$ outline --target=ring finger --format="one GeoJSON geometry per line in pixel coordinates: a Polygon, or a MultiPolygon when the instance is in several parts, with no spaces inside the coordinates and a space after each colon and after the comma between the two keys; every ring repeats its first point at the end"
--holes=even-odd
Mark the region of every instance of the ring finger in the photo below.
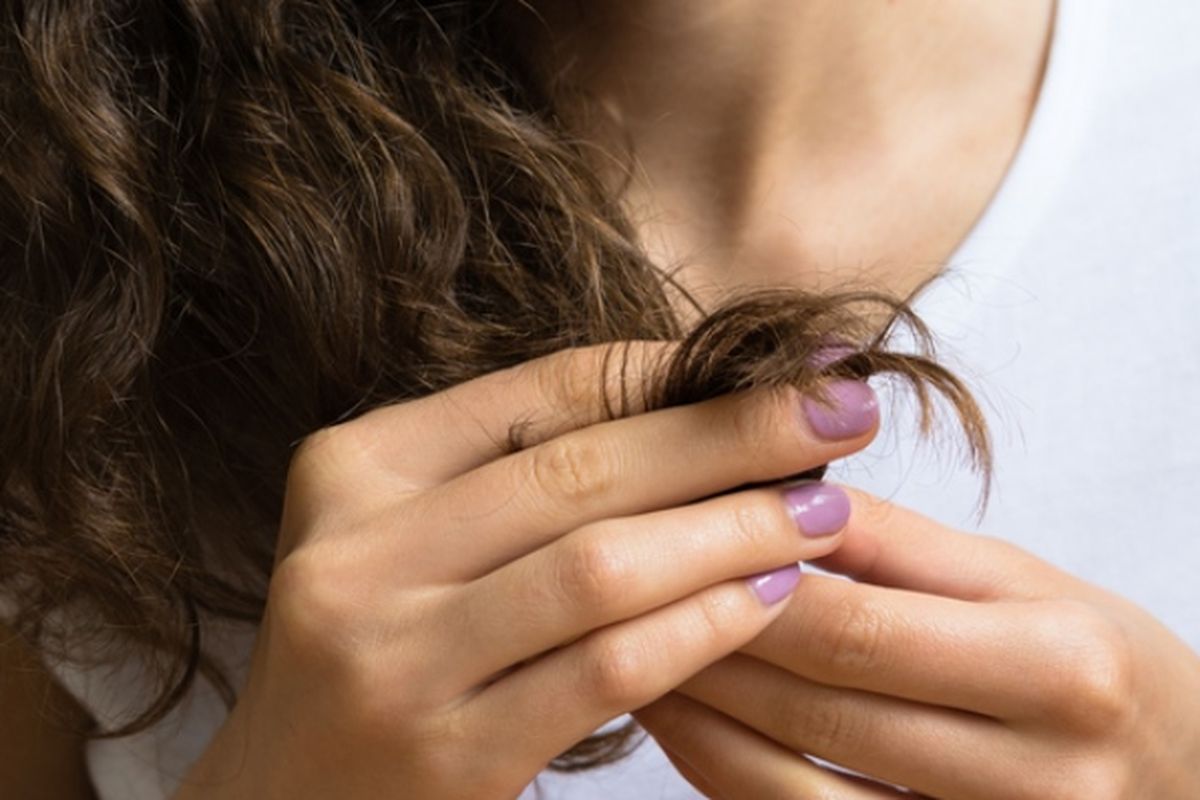
{"type": "Polygon", "coordinates": [[[734,653],[680,685],[678,691],[742,722],[798,754],[808,754],[891,783],[938,797],[998,798],[1013,791],[1013,775],[1022,775],[1031,755],[1016,733],[993,719],[966,712],[936,707],[871,693],[835,688],[807,681],[750,656],[734,653]]]}
{"type": "Polygon", "coordinates": [[[461,622],[448,629],[438,651],[448,653],[455,663],[471,664],[474,672],[460,677],[474,683],[506,667],[574,639],[594,629],[641,614],[721,582],[827,554],[838,545],[838,533],[848,521],[849,505],[845,492],[830,483],[810,482],[792,486],[747,490],[676,508],[632,517],[604,520],[584,527],[469,584],[451,596],[448,616],[461,622]]]}

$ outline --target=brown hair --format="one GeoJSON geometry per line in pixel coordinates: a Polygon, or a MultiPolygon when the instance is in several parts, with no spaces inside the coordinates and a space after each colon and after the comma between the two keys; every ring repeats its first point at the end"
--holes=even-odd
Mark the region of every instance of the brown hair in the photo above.
{"type": "MultiPolygon", "coordinates": [[[[148,726],[173,707],[200,670],[233,697],[205,648],[202,620],[259,620],[270,572],[287,465],[293,444],[319,427],[566,347],[634,339],[686,339],[647,398],[650,407],[683,403],[750,386],[790,383],[811,388],[825,375],[892,371],[911,380],[927,413],[928,386],[944,394],[958,411],[977,455],[986,462],[987,442],[977,410],[958,380],[928,359],[886,352],[887,331],[866,323],[869,305],[925,334],[903,305],[867,293],[819,297],[781,290],[740,298],[685,331],[670,298],[673,281],[645,257],[615,193],[599,178],[584,145],[570,138],[550,99],[507,46],[502,24],[480,2],[125,0],[13,0],[0,17],[0,366],[0,586],[19,600],[15,627],[47,652],[81,650],[80,629],[55,642],[47,621],[54,608],[86,608],[102,624],[88,628],[98,640],[133,643],[162,677],[158,692],[116,735],[148,726]],[[833,342],[852,345],[855,355],[821,371],[812,354],[833,342]]],[[[581,744],[555,762],[560,769],[581,768],[617,757],[629,728],[581,744]]]]}

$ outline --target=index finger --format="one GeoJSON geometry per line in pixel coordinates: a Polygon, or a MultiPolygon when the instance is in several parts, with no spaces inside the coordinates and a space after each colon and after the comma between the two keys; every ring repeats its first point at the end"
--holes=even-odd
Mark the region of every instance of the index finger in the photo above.
{"type": "Polygon", "coordinates": [[[391,477],[417,489],[437,485],[506,454],[548,440],[566,432],[604,421],[615,415],[628,415],[643,412],[644,387],[679,343],[668,341],[626,341],[564,350],[479,377],[422,398],[378,408],[340,426],[345,432],[357,432],[363,455],[391,477]]]}
{"type": "Polygon", "coordinates": [[[823,569],[851,577],[856,581],[973,601],[1034,599],[1055,595],[1061,588],[1063,574],[1049,564],[1008,542],[997,538],[954,530],[917,512],[850,487],[844,487],[851,500],[852,512],[842,548],[814,563],[823,569]]]}
{"type": "Polygon", "coordinates": [[[1045,604],[1033,602],[975,602],[863,584],[817,575],[807,575],[782,616],[741,651],[818,684],[862,691],[1009,720],[1045,711],[1056,693],[1042,683],[1062,687],[1085,649],[1085,630],[1076,630],[1047,613],[1045,604]]]}

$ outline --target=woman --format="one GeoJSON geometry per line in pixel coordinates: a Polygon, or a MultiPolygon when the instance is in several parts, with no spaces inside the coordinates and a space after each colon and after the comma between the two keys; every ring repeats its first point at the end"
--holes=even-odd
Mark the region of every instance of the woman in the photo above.
{"type": "MultiPolygon", "coordinates": [[[[1195,277],[1195,115],[1171,101],[1195,69],[1181,3],[1122,9],[1052,4],[735,2],[696,5],[654,1],[604,7],[374,4],[21,4],[6,19],[5,170],[6,308],[16,320],[3,349],[16,391],[6,414],[5,554],[16,625],[82,598],[133,639],[186,665],[202,632],[201,677],[139,705],[152,677],[54,659],[51,636],[78,654],[121,640],[86,632],[69,614],[46,618],[39,643],[56,673],[35,678],[67,714],[140,734],[90,743],[91,772],[101,797],[510,796],[601,722],[631,710],[655,738],[686,780],[711,796],[901,797],[888,783],[937,797],[1194,797],[1199,625],[1186,570],[1197,554],[1179,491],[1199,479],[1192,425],[1195,277]],[[996,404],[997,486],[985,527],[1082,574],[1077,578],[1014,546],[951,531],[917,512],[834,484],[773,485],[865,447],[880,424],[874,393],[834,361],[823,399],[760,389],[613,419],[590,390],[611,373],[600,349],[574,349],[502,372],[494,370],[581,343],[674,337],[666,307],[684,317],[742,287],[873,288],[904,297],[948,261],[962,270],[936,283],[920,305],[996,404]],[[245,632],[218,620],[257,617],[266,573],[265,616],[252,650],[245,632]],[[792,562],[811,559],[858,582],[799,575],[792,562]],[[227,718],[212,692],[226,672],[238,698],[227,718]],[[1085,578],[1132,594],[1177,633],[1085,578]],[[1153,283],[1130,285],[1130,257],[1154,266],[1153,283]],[[862,781],[822,768],[809,755],[862,773],[862,781]],[[645,259],[676,277],[662,288],[645,259]]],[[[82,744],[7,722],[4,753],[21,743],[43,758],[6,757],[6,790],[33,794],[79,778],[37,764],[82,744]]],[[[907,505],[953,522],[975,490],[913,474],[902,483],[907,505]]],[[[659,788],[653,764],[628,759],[614,766],[605,793],[645,797],[659,788]]],[[[624,374],[636,388],[671,351],[649,343],[630,348],[624,374]]],[[[889,495],[901,481],[847,472],[847,484],[889,495]]],[[[810,343],[847,325],[837,314],[803,332],[810,343]]]]}

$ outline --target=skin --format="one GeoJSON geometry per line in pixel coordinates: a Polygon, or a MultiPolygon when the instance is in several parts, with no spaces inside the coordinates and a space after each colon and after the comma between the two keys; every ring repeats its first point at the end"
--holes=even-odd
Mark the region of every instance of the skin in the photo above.
{"type": "MultiPolygon", "coordinates": [[[[712,798],[888,798],[910,796],[879,783],[845,778],[814,765],[808,754],[938,798],[1188,798],[1200,796],[1194,765],[1200,754],[1200,659],[1146,612],[1006,544],[953,531],[910,511],[858,495],[842,548],[821,564],[857,578],[856,584],[808,576],[780,620],[739,652],[713,665],[636,714],[688,779],[712,798]]],[[[548,74],[563,70],[605,104],[638,155],[629,207],[643,213],[643,233],[662,264],[686,264],[679,277],[702,298],[732,287],[774,281],[818,289],[841,284],[869,285],[903,295],[939,269],[988,202],[1022,136],[1040,80],[1052,12],[1051,3],[839,2],[835,0],[731,0],[697,6],[672,0],[604,4],[605,13],[580,14],[574,5],[546,3],[548,74]]]]}
{"type": "MultiPolygon", "coordinates": [[[[878,413],[857,414],[858,430],[837,441],[821,439],[796,390],[758,390],[606,422],[594,388],[603,347],[558,353],[415,401],[383,408],[306,438],[290,466],[275,574],[246,686],[228,719],[177,795],[178,799],[330,797],[376,799],[399,787],[411,797],[514,798],[550,760],[612,718],[645,705],[761,633],[785,605],[763,603],[745,577],[835,551],[840,535],[801,536],[777,486],[712,495],[749,483],[778,480],[862,448],[878,428],[878,413]],[[509,455],[502,450],[510,424],[527,419],[530,446],[509,455]]],[[[634,380],[669,344],[641,343],[631,352],[634,380]]]]}
{"type": "Polygon", "coordinates": [[[1200,660],[1180,639],[1130,602],[1075,578],[1005,542],[954,531],[909,510],[852,491],[854,507],[841,550],[817,563],[855,578],[855,583],[811,575],[805,577],[783,616],[741,651],[704,670],[635,715],[698,788],[712,798],[814,797],[850,800],[911,797],[879,784],[848,780],[809,761],[811,755],[932,797],[969,800],[1012,800],[1022,798],[1190,798],[1200,791],[1195,765],[1200,753],[1195,697],[1200,697],[1200,660]]]}
{"type": "MultiPolygon", "coordinates": [[[[692,503],[722,489],[783,476],[861,449],[874,430],[841,442],[817,441],[787,394],[737,396],[600,425],[590,391],[599,360],[582,350],[523,366],[413,403],[380,410],[310,437],[295,457],[266,619],[239,703],[178,794],[179,798],[376,797],[399,785],[414,796],[513,797],[552,757],[612,717],[633,708],[687,777],[712,797],[900,797],[881,784],[836,777],[804,758],[810,753],[940,797],[1194,797],[1196,656],[1139,610],[1008,546],[948,531],[903,509],[856,495],[850,528],[823,538],[800,537],[770,487],[692,503]],[[846,585],[808,576],[793,599],[767,608],[749,591],[744,576],[797,560],[817,559],[860,580],[846,585]],[[507,457],[497,450],[509,423],[534,413],[534,448],[507,457]]],[[[540,5],[546,73],[566,70],[614,113],[639,156],[627,198],[652,252],[704,300],[741,285],[783,281],[811,288],[865,284],[902,294],[933,273],[966,233],[998,185],[1024,130],[1044,60],[1050,2],[729,0],[700,4],[671,0],[616,0],[582,21],[564,5],[540,5]]],[[[6,725],[0,733],[1,760],[26,730],[6,725]]],[[[580,130],[602,146],[619,149],[607,130],[580,130]]]]}
{"type": "MultiPolygon", "coordinates": [[[[704,301],[746,285],[788,283],[818,290],[848,286],[883,289],[903,296],[938,270],[984,209],[1002,179],[1023,134],[1040,85],[1052,23],[1052,0],[853,2],[841,0],[619,0],[600,4],[544,0],[512,26],[527,35],[547,81],[558,76],[606,110],[613,124],[598,122],[594,113],[580,120],[580,134],[622,159],[631,150],[636,161],[625,196],[649,251],[664,265],[683,265],[678,277],[704,301]]],[[[614,189],[627,186],[624,172],[613,175],[614,189]]]]}

